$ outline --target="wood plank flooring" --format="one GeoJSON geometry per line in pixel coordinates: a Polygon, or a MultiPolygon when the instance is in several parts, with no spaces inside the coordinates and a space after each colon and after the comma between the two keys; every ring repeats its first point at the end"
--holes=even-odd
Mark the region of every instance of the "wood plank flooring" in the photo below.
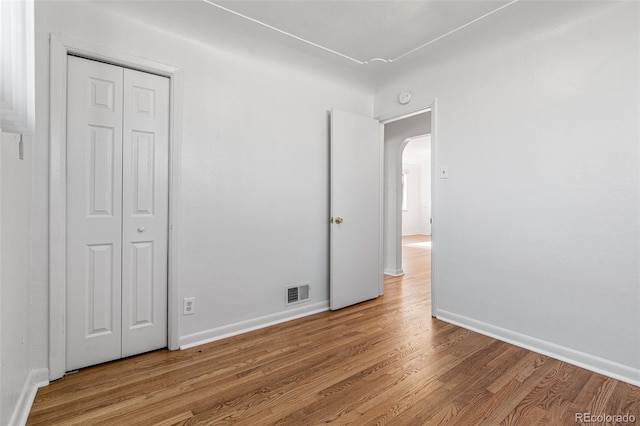
{"type": "Polygon", "coordinates": [[[248,425],[309,425],[327,423],[342,425],[394,424],[401,425],[575,425],[575,413],[634,415],[640,424],[640,388],[519,348],[431,318],[430,314],[429,255],[428,238],[417,236],[404,239],[404,277],[386,277],[384,297],[335,312],[322,313],[183,351],[160,351],[88,368],[67,376],[39,390],[28,421],[29,425],[219,425],[234,423],[248,425]]]}

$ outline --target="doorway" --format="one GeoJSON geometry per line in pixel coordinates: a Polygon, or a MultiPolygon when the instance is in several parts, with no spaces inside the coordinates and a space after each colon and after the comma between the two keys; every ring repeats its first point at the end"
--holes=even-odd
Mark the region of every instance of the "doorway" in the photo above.
{"type": "Polygon", "coordinates": [[[417,227],[423,229],[422,233],[431,231],[432,201],[431,187],[433,183],[432,160],[432,150],[429,149],[429,159],[424,161],[418,161],[412,175],[410,170],[403,168],[403,153],[411,141],[422,138],[423,142],[429,140],[429,148],[431,145],[431,108],[404,118],[388,121],[384,123],[384,234],[384,271],[385,275],[398,276],[403,275],[402,256],[403,215],[408,216],[403,210],[403,189],[408,189],[408,185],[404,187],[402,182],[403,174],[409,185],[421,172],[429,175],[429,183],[428,194],[421,196],[419,194],[413,209],[418,217],[425,216],[424,220],[430,222],[417,227]],[[428,218],[425,214],[422,210],[428,210],[428,218]],[[429,162],[428,168],[425,161],[429,162]]]}
{"type": "Polygon", "coordinates": [[[169,78],[74,56],[68,56],[67,127],[66,249],[66,371],[72,370],[145,352],[167,346],[167,312],[169,117],[169,78]]]}

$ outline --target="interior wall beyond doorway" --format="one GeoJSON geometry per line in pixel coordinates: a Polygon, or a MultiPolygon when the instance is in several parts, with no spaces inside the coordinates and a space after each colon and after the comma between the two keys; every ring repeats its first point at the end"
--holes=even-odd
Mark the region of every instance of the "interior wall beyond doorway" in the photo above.
{"type": "Polygon", "coordinates": [[[402,173],[403,177],[402,186],[402,211],[401,218],[402,236],[417,235],[431,235],[431,134],[409,139],[402,153],[402,173]]]}
{"type": "Polygon", "coordinates": [[[384,130],[384,246],[384,274],[397,276],[403,274],[402,267],[402,256],[400,239],[402,234],[401,205],[397,202],[401,195],[402,185],[401,181],[402,153],[410,138],[431,133],[431,111],[427,112],[409,117],[386,124],[384,130]]]}

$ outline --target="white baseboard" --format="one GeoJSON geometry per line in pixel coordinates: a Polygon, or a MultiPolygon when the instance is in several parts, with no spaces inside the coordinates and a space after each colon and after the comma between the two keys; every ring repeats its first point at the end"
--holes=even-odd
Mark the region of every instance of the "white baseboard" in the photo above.
{"type": "Polygon", "coordinates": [[[640,387],[640,370],[632,367],[553,343],[520,333],[440,309],[436,313],[436,318],[502,341],[527,349],[582,368],[600,374],[640,387]]]}
{"type": "Polygon", "coordinates": [[[49,370],[45,368],[43,369],[39,369],[31,370],[26,380],[10,420],[9,425],[14,426],[24,426],[26,423],[34,400],[38,389],[38,388],[49,385],[49,370]]]}
{"type": "Polygon", "coordinates": [[[402,268],[400,269],[392,269],[388,268],[390,269],[384,269],[383,273],[386,275],[395,276],[400,276],[404,275],[404,272],[402,268]]]}
{"type": "Polygon", "coordinates": [[[278,324],[329,310],[329,305],[328,301],[324,301],[288,309],[284,311],[252,319],[231,324],[180,337],[180,349],[186,349],[237,335],[278,324]]]}

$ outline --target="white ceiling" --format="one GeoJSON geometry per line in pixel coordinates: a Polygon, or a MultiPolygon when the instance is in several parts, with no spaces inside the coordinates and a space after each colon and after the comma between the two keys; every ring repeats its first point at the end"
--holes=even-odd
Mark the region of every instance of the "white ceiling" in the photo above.
{"type": "Polygon", "coordinates": [[[203,0],[211,6],[228,14],[243,18],[257,27],[267,28],[293,38],[299,43],[307,45],[309,53],[321,53],[325,55],[328,50],[337,58],[363,64],[374,62],[391,62],[414,55],[421,48],[515,2],[511,0],[412,0],[361,0],[357,1],[335,0],[303,0],[291,1],[271,0],[245,1],[203,0]]]}
{"type": "MultiPolygon", "coordinates": [[[[454,33],[462,36],[475,37],[479,33],[471,31],[478,21],[492,14],[500,15],[514,10],[518,0],[126,0],[77,1],[98,8],[101,12],[115,15],[122,19],[179,37],[189,38],[212,48],[230,52],[237,48],[247,49],[258,54],[286,60],[282,52],[292,49],[317,59],[321,62],[348,66],[375,79],[383,73],[399,70],[411,64],[411,60],[428,56],[436,61],[433,50],[425,46],[437,47],[440,40],[454,33]]],[[[446,55],[456,53],[446,49],[446,55]]]]}

